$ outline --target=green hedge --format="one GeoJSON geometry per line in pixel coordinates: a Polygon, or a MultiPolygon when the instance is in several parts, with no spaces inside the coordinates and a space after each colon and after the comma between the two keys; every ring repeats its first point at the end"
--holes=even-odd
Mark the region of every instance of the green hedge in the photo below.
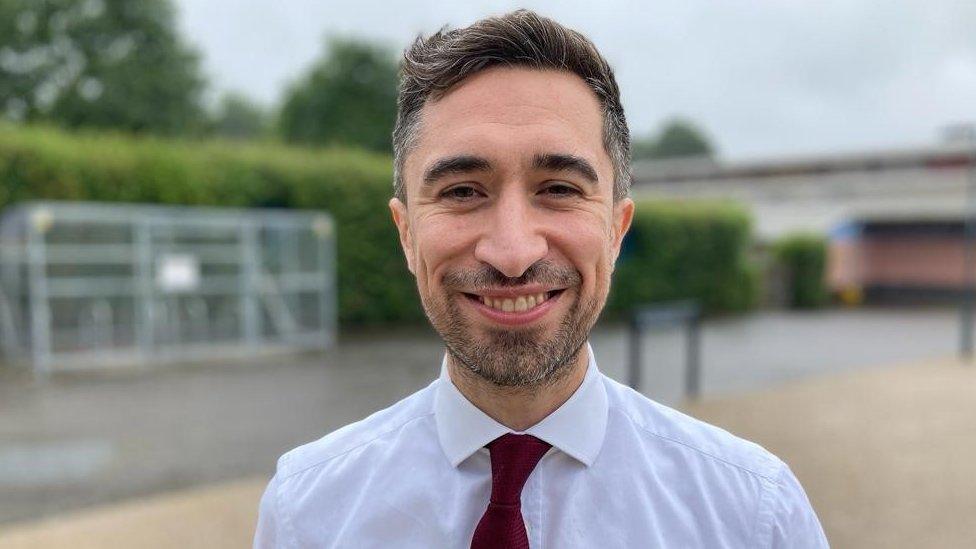
{"type": "MultiPolygon", "coordinates": [[[[0,124],[0,206],[33,199],[77,200],[242,207],[272,207],[328,210],[337,221],[340,320],[346,325],[420,321],[423,317],[413,278],[407,270],[387,206],[391,191],[391,163],[389,157],[345,149],[306,149],[271,143],[246,144],[212,141],[186,142],[101,133],[70,133],[38,127],[18,127],[0,124]]],[[[710,310],[741,310],[751,305],[755,295],[755,274],[744,258],[750,239],[750,219],[741,209],[723,204],[669,203],[640,202],[632,228],[616,271],[608,314],[626,312],[633,304],[687,297],[699,298],[710,310]]]]}
{"type": "Polygon", "coordinates": [[[826,252],[827,244],[825,238],[816,234],[796,233],[781,238],[774,244],[773,251],[777,262],[783,267],[787,282],[789,305],[794,308],[813,308],[822,306],[829,300],[825,280],[826,252]]]}
{"type": "Polygon", "coordinates": [[[749,262],[747,254],[751,241],[751,219],[746,211],[737,205],[720,202],[662,201],[638,201],[631,230],[625,238],[616,268],[611,294],[608,301],[608,314],[618,316],[641,304],[681,299],[697,299],[708,311],[742,311],[754,306],[758,292],[759,270],[749,262]]]}
{"type": "Polygon", "coordinates": [[[421,319],[422,313],[412,276],[407,271],[387,205],[391,192],[392,169],[389,157],[345,149],[307,149],[271,144],[243,144],[215,141],[183,142],[101,133],[70,133],[44,128],[0,125],[0,206],[32,199],[78,200],[243,207],[270,207],[320,209],[331,212],[337,223],[337,240],[340,320],[345,323],[380,323],[421,319]]]}

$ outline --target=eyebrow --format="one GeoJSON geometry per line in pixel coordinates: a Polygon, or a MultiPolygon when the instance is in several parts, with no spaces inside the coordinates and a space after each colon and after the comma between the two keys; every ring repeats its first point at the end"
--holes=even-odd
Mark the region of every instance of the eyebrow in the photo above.
{"type": "Polygon", "coordinates": [[[596,171],[588,161],[581,157],[569,154],[549,153],[547,154],[536,154],[533,160],[533,167],[537,169],[556,172],[563,171],[573,172],[594,184],[598,183],[598,177],[596,171]]]}
{"type": "MultiPolygon", "coordinates": [[[[423,181],[425,185],[430,185],[445,176],[455,174],[464,174],[474,172],[489,172],[493,170],[491,163],[485,158],[466,154],[462,154],[439,159],[424,171],[423,181]]],[[[567,171],[576,173],[592,184],[598,183],[598,177],[596,171],[586,159],[575,155],[559,153],[546,153],[533,156],[533,168],[553,172],[567,171]]]]}
{"type": "Polygon", "coordinates": [[[426,186],[434,183],[441,178],[447,175],[454,174],[464,174],[478,171],[487,172],[492,171],[491,163],[487,160],[481,157],[470,155],[457,155],[438,160],[425,170],[423,181],[426,186]]]}

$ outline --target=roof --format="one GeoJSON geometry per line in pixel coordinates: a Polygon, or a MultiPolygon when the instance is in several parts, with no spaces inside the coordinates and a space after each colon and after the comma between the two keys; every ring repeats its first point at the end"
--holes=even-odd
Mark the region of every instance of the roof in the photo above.
{"type": "Polygon", "coordinates": [[[700,157],[651,161],[640,161],[633,164],[634,184],[731,179],[748,179],[847,172],[872,172],[910,168],[926,168],[931,169],[964,168],[973,164],[976,159],[976,150],[973,146],[953,145],[945,145],[937,147],[848,153],[740,161],[724,161],[700,157]]]}

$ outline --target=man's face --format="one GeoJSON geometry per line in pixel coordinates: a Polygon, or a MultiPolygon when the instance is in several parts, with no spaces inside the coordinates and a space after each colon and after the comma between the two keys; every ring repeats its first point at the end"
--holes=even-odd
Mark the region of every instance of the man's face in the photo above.
{"type": "Polygon", "coordinates": [[[607,298],[614,261],[633,214],[632,200],[613,201],[613,168],[602,142],[603,119],[599,101],[581,79],[572,73],[501,67],[483,71],[461,82],[445,96],[423,107],[418,141],[405,160],[403,175],[408,204],[393,198],[390,205],[411,272],[416,276],[421,300],[434,328],[441,334],[454,361],[497,386],[537,386],[559,379],[576,359],[607,298]]]}

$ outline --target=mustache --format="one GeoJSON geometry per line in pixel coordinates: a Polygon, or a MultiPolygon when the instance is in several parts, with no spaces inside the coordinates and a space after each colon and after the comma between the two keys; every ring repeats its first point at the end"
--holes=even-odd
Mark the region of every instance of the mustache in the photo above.
{"type": "Polygon", "coordinates": [[[477,268],[469,269],[453,269],[445,273],[442,283],[449,289],[468,292],[482,290],[522,286],[530,284],[537,284],[549,286],[562,286],[566,287],[578,285],[583,280],[581,275],[574,267],[557,265],[549,260],[541,260],[531,265],[520,277],[509,277],[490,265],[484,264],[477,268]]]}

